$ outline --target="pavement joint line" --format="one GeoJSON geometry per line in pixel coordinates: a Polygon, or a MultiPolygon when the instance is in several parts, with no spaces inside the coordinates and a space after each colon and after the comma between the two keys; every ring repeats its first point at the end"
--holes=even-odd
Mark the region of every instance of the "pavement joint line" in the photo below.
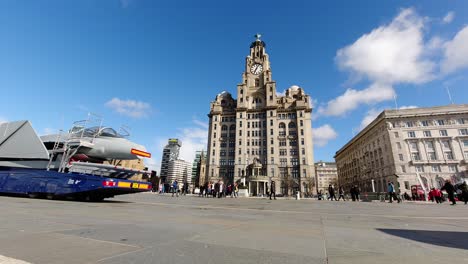
{"type": "Polygon", "coordinates": [[[125,252],[115,255],[114,255],[100,259],[96,261],[97,263],[112,259],[126,255],[142,251],[148,248],[142,247],[141,247],[137,249],[132,251],[125,252]]]}
{"type": "MultiPolygon", "coordinates": [[[[198,205],[176,204],[167,203],[145,202],[136,202],[136,204],[158,205],[163,206],[168,206],[187,207],[191,208],[222,209],[234,210],[253,211],[257,211],[279,213],[289,213],[308,214],[312,214],[316,215],[317,211],[314,212],[312,211],[282,210],[261,209],[247,208],[224,207],[222,206],[204,206],[198,205]]],[[[392,215],[366,214],[354,214],[332,213],[322,213],[323,215],[336,216],[366,216],[371,217],[394,218],[421,219],[430,219],[453,220],[468,220],[468,217],[454,217],[434,216],[436,217],[430,216],[412,216],[398,215],[400,216],[392,215]]]]}
{"type": "Polygon", "coordinates": [[[320,220],[322,235],[323,246],[324,254],[324,263],[327,264],[329,263],[329,260],[327,250],[326,240],[325,227],[323,222],[323,218],[324,217],[320,216],[320,220]]]}

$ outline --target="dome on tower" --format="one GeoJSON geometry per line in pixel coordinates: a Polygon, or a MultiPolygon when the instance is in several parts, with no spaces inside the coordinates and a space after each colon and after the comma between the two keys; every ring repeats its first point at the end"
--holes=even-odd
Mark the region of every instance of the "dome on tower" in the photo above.
{"type": "Polygon", "coordinates": [[[261,40],[260,39],[261,35],[259,34],[257,34],[255,35],[256,39],[255,41],[251,43],[250,48],[257,47],[255,46],[260,46],[265,48],[266,46],[265,42],[261,40]]]}

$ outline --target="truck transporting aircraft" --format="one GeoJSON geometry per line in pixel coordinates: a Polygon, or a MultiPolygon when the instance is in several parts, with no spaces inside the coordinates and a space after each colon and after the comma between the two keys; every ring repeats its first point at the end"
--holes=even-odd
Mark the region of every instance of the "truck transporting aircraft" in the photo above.
{"type": "Polygon", "coordinates": [[[130,141],[124,135],[117,133],[113,128],[98,126],[86,127],[87,121],[76,124],[68,132],[40,137],[36,133],[29,121],[14,121],[0,124],[0,194],[28,196],[32,198],[43,197],[51,199],[58,198],[66,198],[90,201],[98,201],[117,195],[148,191],[152,189],[151,183],[129,180],[133,175],[140,174],[148,175],[148,171],[132,169],[103,163],[107,160],[125,160],[152,156],[144,147],[130,141]]]}

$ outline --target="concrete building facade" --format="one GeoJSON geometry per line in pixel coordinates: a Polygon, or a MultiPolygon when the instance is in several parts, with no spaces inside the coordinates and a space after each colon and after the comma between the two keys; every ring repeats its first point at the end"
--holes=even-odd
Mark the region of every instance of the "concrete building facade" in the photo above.
{"type": "Polygon", "coordinates": [[[396,187],[403,193],[411,191],[411,187],[415,185],[423,186],[426,190],[431,187],[440,188],[445,180],[449,179],[454,183],[460,182],[462,178],[468,178],[467,166],[468,160],[468,105],[450,105],[436,107],[395,110],[385,110],[373,121],[336,153],[335,157],[338,169],[339,183],[348,189],[353,185],[358,185],[362,191],[371,192],[386,192],[387,182],[394,182],[396,187]]]}
{"type": "Polygon", "coordinates": [[[294,86],[286,90],[284,95],[277,94],[276,83],[273,79],[269,57],[266,51],[266,43],[258,38],[250,46],[250,52],[245,61],[245,65],[241,83],[237,85],[237,100],[229,92],[223,92],[217,95],[210,107],[208,144],[206,172],[207,180],[214,180],[223,179],[226,183],[239,182],[247,184],[251,195],[265,195],[271,181],[276,181],[276,192],[285,194],[299,191],[308,192],[308,178],[315,178],[312,136],[311,115],[312,111],[310,96],[306,94],[302,88],[294,86]]]}
{"type": "Polygon", "coordinates": [[[172,138],[168,140],[168,144],[164,147],[162,157],[160,174],[161,182],[166,183],[170,183],[166,180],[168,176],[169,162],[173,161],[178,160],[179,156],[179,152],[182,144],[180,140],[173,138],[172,138]]]}
{"type": "Polygon", "coordinates": [[[316,188],[317,192],[322,190],[322,194],[324,194],[328,192],[328,188],[330,184],[333,185],[338,191],[338,176],[337,167],[335,162],[324,162],[320,161],[316,163],[315,162],[316,180],[316,188]]]}
{"type": "Polygon", "coordinates": [[[180,187],[178,188],[183,188],[184,184],[188,184],[190,187],[191,181],[191,163],[187,161],[183,160],[173,160],[168,163],[168,166],[166,182],[170,184],[171,183],[175,180],[177,179],[178,182],[180,187]]]}

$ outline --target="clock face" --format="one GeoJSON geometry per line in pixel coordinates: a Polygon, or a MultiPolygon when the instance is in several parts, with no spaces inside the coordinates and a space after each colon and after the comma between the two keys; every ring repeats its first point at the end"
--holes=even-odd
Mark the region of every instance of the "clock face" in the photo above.
{"type": "Polygon", "coordinates": [[[260,64],[256,64],[252,65],[250,69],[251,73],[255,74],[256,75],[260,74],[263,70],[263,66],[260,64]]]}

